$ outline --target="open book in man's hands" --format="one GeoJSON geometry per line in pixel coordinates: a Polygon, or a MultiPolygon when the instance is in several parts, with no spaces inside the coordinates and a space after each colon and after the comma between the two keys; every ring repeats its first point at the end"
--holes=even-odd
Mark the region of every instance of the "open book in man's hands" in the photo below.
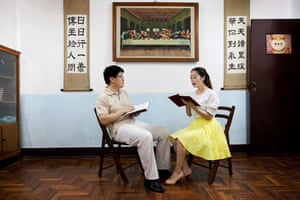
{"type": "Polygon", "coordinates": [[[182,100],[188,101],[192,102],[195,106],[200,106],[200,105],[197,101],[196,99],[195,99],[191,96],[176,94],[174,95],[168,97],[168,98],[179,107],[183,106],[185,105],[183,101],[182,100]]]}
{"type": "Polygon", "coordinates": [[[145,102],[143,103],[138,105],[134,105],[134,110],[128,112],[124,114],[124,116],[127,115],[137,114],[143,112],[147,111],[149,107],[150,103],[149,102],[145,102]]]}

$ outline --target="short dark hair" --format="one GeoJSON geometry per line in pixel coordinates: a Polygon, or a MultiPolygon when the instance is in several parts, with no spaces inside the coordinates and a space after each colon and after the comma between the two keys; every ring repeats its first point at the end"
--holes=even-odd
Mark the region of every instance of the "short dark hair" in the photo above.
{"type": "Polygon", "coordinates": [[[120,66],[116,65],[110,65],[106,67],[103,72],[104,80],[107,85],[110,84],[110,78],[112,77],[116,78],[117,76],[120,72],[124,72],[124,68],[123,70],[120,66]]]}

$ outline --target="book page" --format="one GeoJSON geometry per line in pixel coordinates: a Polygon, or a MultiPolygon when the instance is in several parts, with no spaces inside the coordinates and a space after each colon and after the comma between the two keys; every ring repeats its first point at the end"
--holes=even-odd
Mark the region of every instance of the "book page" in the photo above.
{"type": "Polygon", "coordinates": [[[130,115],[135,113],[144,112],[148,110],[150,103],[148,102],[146,102],[138,105],[134,105],[134,110],[131,111],[124,114],[125,115],[130,115]]]}

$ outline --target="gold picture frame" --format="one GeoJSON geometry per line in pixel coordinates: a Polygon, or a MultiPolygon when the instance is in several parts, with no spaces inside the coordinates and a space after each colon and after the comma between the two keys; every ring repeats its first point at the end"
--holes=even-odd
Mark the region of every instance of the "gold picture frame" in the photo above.
{"type": "Polygon", "coordinates": [[[113,61],[128,62],[195,62],[199,61],[198,41],[198,11],[199,7],[198,3],[164,2],[112,2],[113,16],[112,39],[113,61]]]}

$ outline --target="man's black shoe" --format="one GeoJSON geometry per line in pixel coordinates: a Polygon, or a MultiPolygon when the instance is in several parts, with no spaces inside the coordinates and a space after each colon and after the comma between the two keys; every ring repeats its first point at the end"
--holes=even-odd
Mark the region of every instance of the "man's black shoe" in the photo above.
{"type": "Polygon", "coordinates": [[[148,190],[161,193],[165,192],[164,188],[159,184],[158,180],[146,180],[145,178],[144,183],[145,186],[148,190]]]}
{"type": "Polygon", "coordinates": [[[171,175],[171,172],[168,170],[159,170],[159,174],[160,180],[164,180],[168,179],[171,175]]]}

